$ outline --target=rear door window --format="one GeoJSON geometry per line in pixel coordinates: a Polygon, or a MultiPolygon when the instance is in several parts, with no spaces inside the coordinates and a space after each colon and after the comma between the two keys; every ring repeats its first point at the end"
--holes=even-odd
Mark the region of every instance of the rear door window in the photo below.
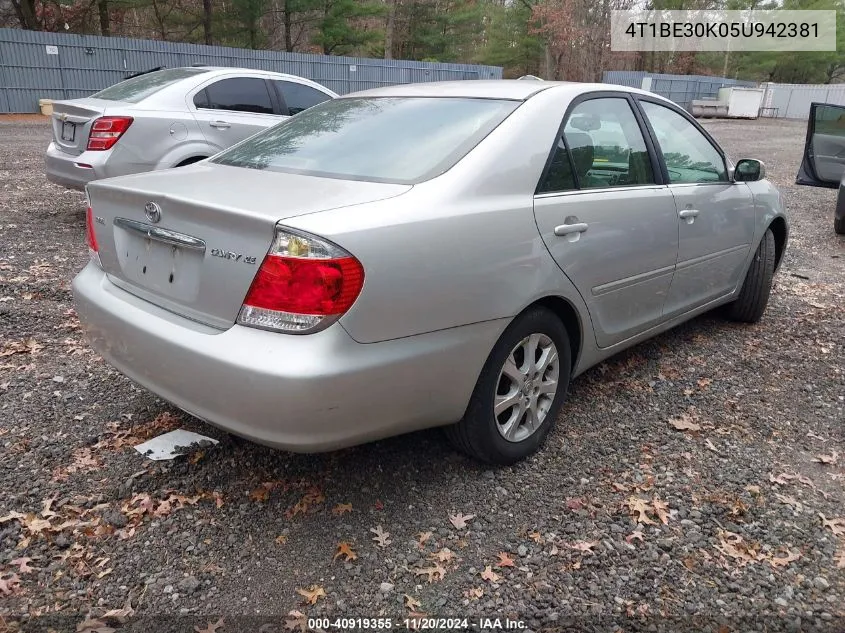
{"type": "Polygon", "coordinates": [[[655,181],[647,148],[641,130],[627,99],[619,97],[589,99],[574,107],[564,128],[563,139],[559,139],[550,167],[538,188],[538,193],[547,193],[577,189],[602,188],[651,184],[655,181]]]}
{"type": "Polygon", "coordinates": [[[278,80],[272,80],[276,87],[280,92],[289,111],[290,115],[298,114],[306,109],[330,99],[331,97],[325,93],[309,86],[290,81],[278,80]]]}
{"type": "Polygon", "coordinates": [[[208,86],[194,97],[194,103],[197,108],[266,114],[274,114],[273,104],[265,80],[259,78],[238,77],[220,80],[208,86]]]}

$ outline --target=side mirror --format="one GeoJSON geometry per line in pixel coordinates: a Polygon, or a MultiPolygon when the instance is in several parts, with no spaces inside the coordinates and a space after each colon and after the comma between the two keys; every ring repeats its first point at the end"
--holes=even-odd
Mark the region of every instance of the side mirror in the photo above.
{"type": "Polygon", "coordinates": [[[740,159],[736,164],[734,169],[733,178],[735,182],[751,182],[765,179],[766,175],[765,166],[763,162],[755,159],[740,159]]]}

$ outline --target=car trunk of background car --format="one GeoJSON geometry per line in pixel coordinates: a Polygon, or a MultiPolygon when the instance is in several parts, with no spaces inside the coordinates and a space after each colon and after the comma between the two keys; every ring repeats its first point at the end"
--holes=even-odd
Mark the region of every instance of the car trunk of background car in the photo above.
{"type": "Polygon", "coordinates": [[[251,284],[273,240],[275,225],[283,219],[340,207],[350,207],[399,195],[410,189],[408,185],[384,184],[265,171],[204,163],[199,165],[91,183],[88,188],[91,219],[101,266],[116,285],[137,296],[170,311],[216,328],[227,328],[234,323],[251,284]]]}
{"type": "Polygon", "coordinates": [[[96,99],[79,99],[71,101],[57,101],[53,103],[52,126],[53,138],[56,145],[60,150],[72,155],[78,155],[85,151],[93,121],[105,114],[107,106],[112,107],[117,103],[96,99]]]}

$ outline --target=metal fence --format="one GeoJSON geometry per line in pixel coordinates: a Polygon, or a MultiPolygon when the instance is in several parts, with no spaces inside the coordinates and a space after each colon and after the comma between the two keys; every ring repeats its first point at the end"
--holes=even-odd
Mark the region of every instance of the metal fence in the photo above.
{"type": "Polygon", "coordinates": [[[603,75],[603,82],[645,89],[670,99],[685,109],[690,110],[692,100],[718,97],[718,89],[727,86],[757,86],[755,82],[737,80],[728,78],[697,75],[679,75],[652,73],[641,71],[605,71],[603,75]]]}
{"type": "Polygon", "coordinates": [[[768,116],[781,118],[800,119],[806,120],[809,116],[810,104],[814,102],[832,103],[839,105],[845,105],[845,85],[840,84],[832,85],[821,84],[813,85],[765,83],[761,85],[765,90],[763,102],[764,113],[768,116]]]}
{"type": "Polygon", "coordinates": [[[446,80],[479,79],[501,79],[502,67],[316,55],[112,37],[38,32],[13,29],[0,29],[0,113],[21,113],[38,112],[38,99],[69,99],[83,97],[122,80],[129,74],[160,66],[173,67],[200,64],[243,67],[294,74],[311,79],[340,94],[387,85],[446,80]]]}

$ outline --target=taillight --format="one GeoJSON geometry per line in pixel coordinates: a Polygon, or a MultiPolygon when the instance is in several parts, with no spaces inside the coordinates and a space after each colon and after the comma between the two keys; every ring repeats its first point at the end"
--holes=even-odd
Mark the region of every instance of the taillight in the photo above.
{"type": "Polygon", "coordinates": [[[98,251],[98,245],[96,235],[94,228],[94,218],[92,208],[89,203],[86,213],[86,240],[89,252],[90,259],[100,265],[100,261],[98,251]]]}
{"type": "Polygon", "coordinates": [[[357,259],[336,245],[320,238],[277,226],[274,242],[256,274],[239,314],[238,324],[291,333],[309,333],[327,327],[348,310],[360,294],[364,279],[364,269],[357,259]]]}
{"type": "Polygon", "coordinates": [[[133,122],[133,117],[109,116],[97,118],[93,123],[89,135],[87,147],[87,151],[104,151],[112,148],[133,122]]]}

